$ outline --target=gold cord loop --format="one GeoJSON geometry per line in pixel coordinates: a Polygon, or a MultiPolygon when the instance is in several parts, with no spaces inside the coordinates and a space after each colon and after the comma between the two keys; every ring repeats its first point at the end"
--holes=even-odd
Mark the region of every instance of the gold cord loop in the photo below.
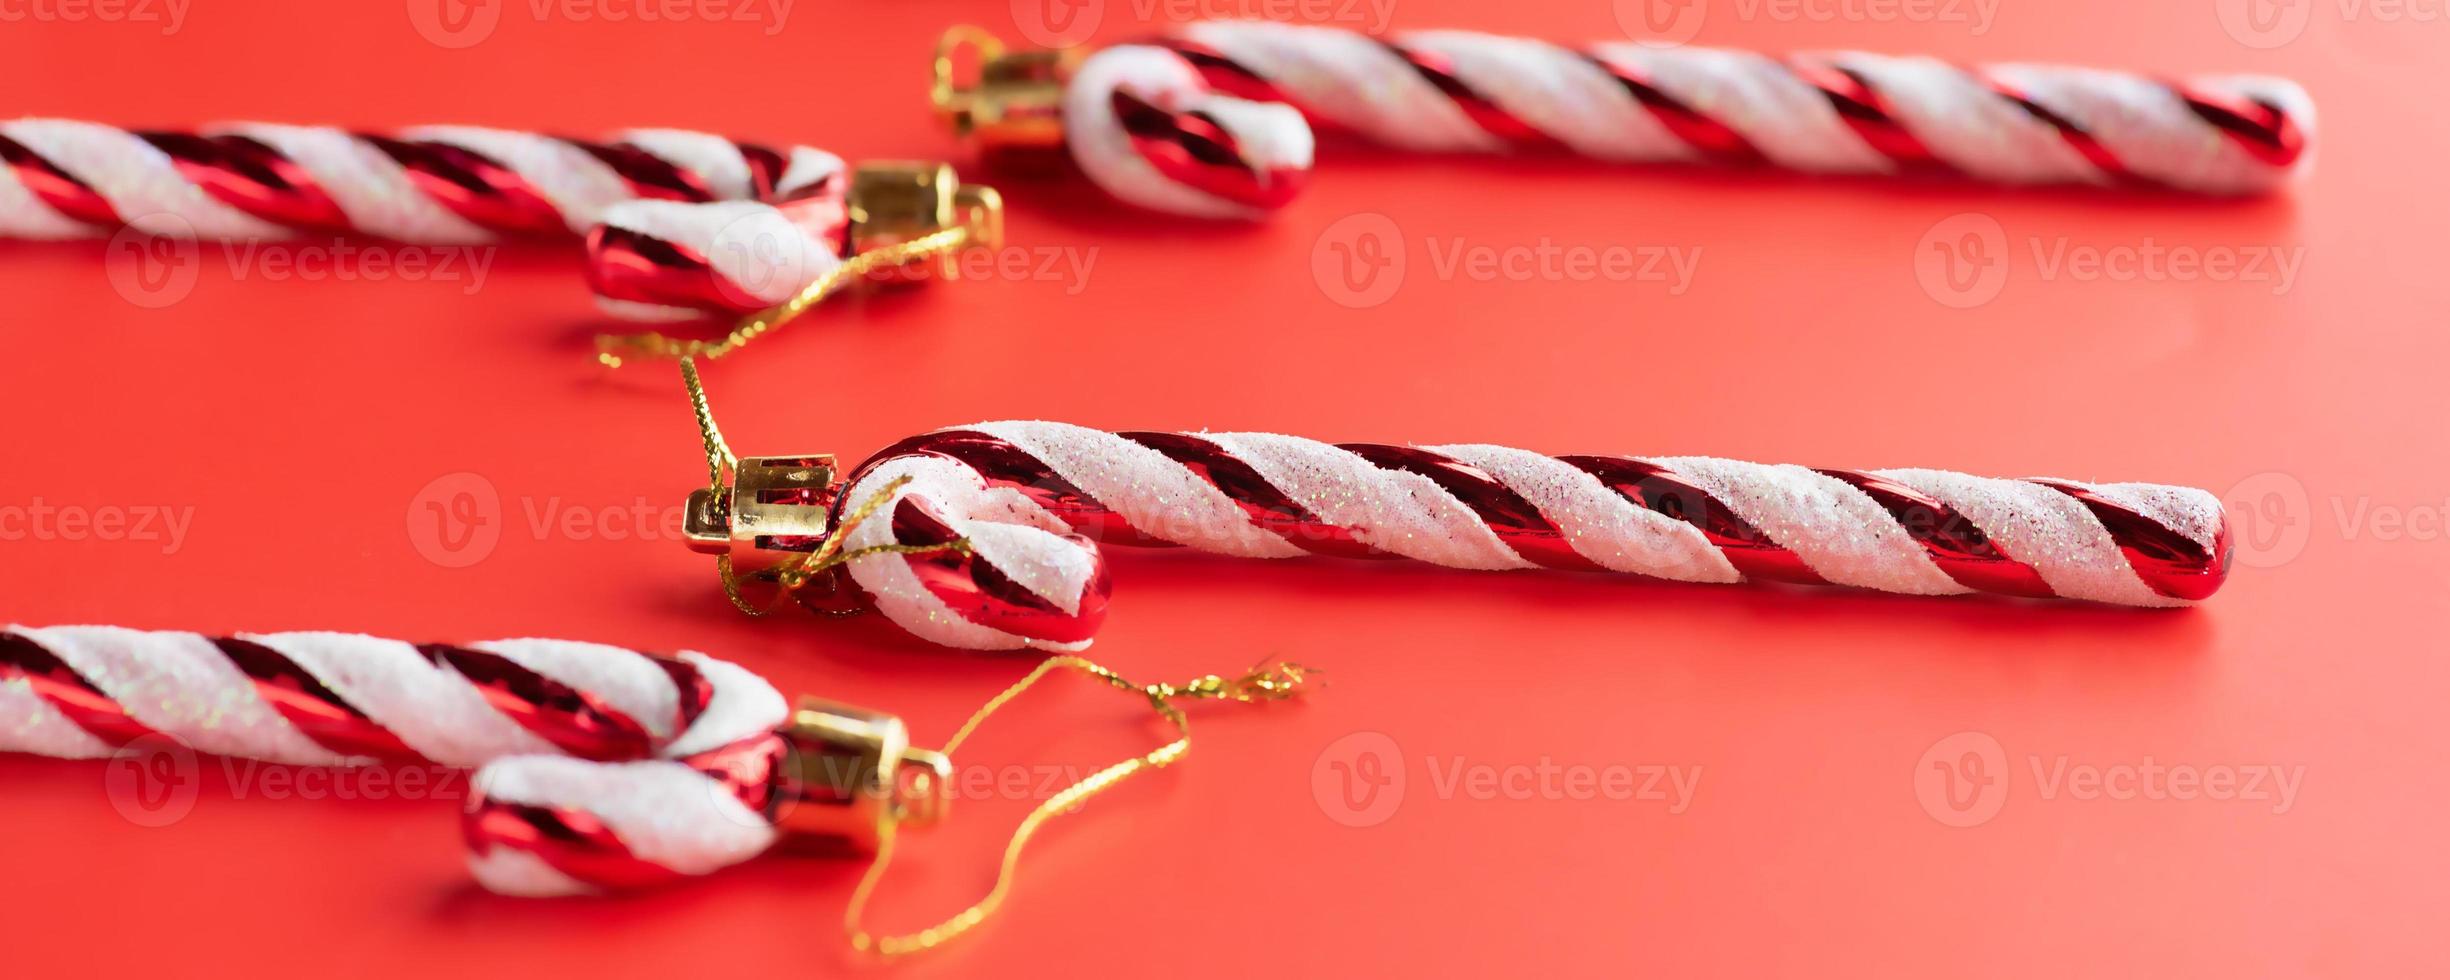
{"type": "Polygon", "coordinates": [[[985,218],[975,215],[965,225],[866,250],[845,260],[789,299],[740,321],[726,336],[717,340],[683,339],[656,332],[599,335],[596,340],[598,361],[608,367],[620,367],[627,356],[718,359],[785,325],[845,287],[871,275],[960,250],[974,244],[991,244],[992,230],[983,224],[985,218]]]}
{"type": "Polygon", "coordinates": [[[977,709],[942,747],[941,752],[950,756],[991,716],[1053,672],[1066,669],[1083,672],[1115,688],[1141,694],[1176,731],[1175,739],[1149,752],[1105,767],[1042,801],[1018,823],[1004,851],[994,882],[984,897],[949,918],[917,932],[885,936],[871,934],[862,923],[866,906],[892,860],[896,830],[889,822],[879,838],[873,861],[853,892],[843,922],[850,944],[856,949],[889,957],[932,949],[970,930],[994,913],[1009,893],[1022,852],[1042,825],[1137,774],[1169,765],[1189,753],[1190,735],[1187,718],[1174,700],[1207,699],[1248,702],[1285,700],[1299,695],[1316,671],[1291,662],[1266,663],[1235,679],[1210,675],[1182,684],[1137,685],[1107,668],[1078,656],[1062,655],[1048,659],[977,709]]]}

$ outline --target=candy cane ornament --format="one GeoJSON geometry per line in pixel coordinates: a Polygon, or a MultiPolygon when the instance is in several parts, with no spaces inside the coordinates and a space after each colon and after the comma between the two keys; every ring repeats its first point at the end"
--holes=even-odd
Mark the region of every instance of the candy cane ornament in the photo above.
{"type": "Polygon", "coordinates": [[[199,752],[295,765],[346,766],[415,760],[478,769],[463,824],[473,875],[488,889],[512,895],[549,896],[642,888],[709,873],[756,856],[786,837],[823,838],[876,855],[845,920],[854,944],[892,954],[927,948],[970,928],[992,910],[1032,829],[1135,773],[1168,765],[1188,752],[1188,726],[1177,699],[1283,700],[1301,690],[1304,668],[1278,663],[1232,679],[1212,675],[1181,685],[1139,685],[1078,658],[1051,659],[982,709],[939,752],[913,747],[906,727],[893,716],[814,698],[791,710],[771,684],[741,666],[693,652],[662,658],[599,644],[537,639],[418,645],[348,633],[300,632],[219,637],[96,626],[0,628],[0,752],[100,759],[162,737],[199,752]],[[1073,669],[1146,698],[1179,732],[1174,742],[1114,766],[1043,803],[1017,833],[992,896],[944,925],[910,937],[871,937],[859,924],[860,911],[884,869],[897,831],[942,820],[951,802],[951,750],[999,706],[1057,669],[1073,669]]]}
{"type": "Polygon", "coordinates": [[[604,310],[629,319],[668,320],[744,315],[784,302],[855,255],[948,228],[970,213],[1000,206],[990,188],[962,186],[943,165],[884,161],[851,169],[836,155],[807,146],[777,148],[684,130],[637,128],[599,142],[471,126],[428,126],[383,135],[312,126],[236,123],[195,131],[134,131],[71,119],[21,119],[0,123],[0,235],[48,239],[107,236],[124,227],[150,235],[225,240],[275,240],[303,234],[355,234],[419,244],[466,245],[522,238],[584,236],[588,280],[604,310]]]}
{"type": "Polygon", "coordinates": [[[1811,173],[1898,176],[1940,174],[2007,184],[2135,184],[2210,195],[2265,194],[2305,171],[2314,124],[2312,101],[2295,82],[2269,76],[2217,75],[2171,80],[2106,70],[2035,64],[1955,65],[1933,58],[1838,52],[1775,57],[1744,51],[1620,42],[1570,48],[1538,40],[1460,31],[1411,31],[1380,37],[1327,27],[1225,19],[1183,25],[1158,37],[1083,54],[1077,50],[1007,52],[1000,41],[972,27],[950,31],[937,49],[933,98],[940,114],[994,162],[1066,157],[1102,189],[1134,205],[1206,218],[1257,218],[1291,200],[1312,167],[1312,121],[1397,149],[1445,154],[1554,149],[1611,162],[1767,165],[1811,173]],[[974,55],[980,66],[974,83],[955,80],[955,64],[974,55]]]}
{"type": "Polygon", "coordinates": [[[2203,490],[2154,484],[1992,479],[1930,469],[1852,471],[1766,465],[1703,457],[1551,456],[1496,446],[1335,445],[1265,433],[1113,433],[1053,422],[1005,421],[943,429],[889,446],[836,482],[829,456],[739,458],[730,483],[695,492],[688,507],[691,547],[725,556],[726,578],[780,583],[800,603],[829,613],[870,606],[923,639],[956,647],[1082,649],[1104,621],[1111,587],[1100,543],[1185,547],[1233,557],[1406,558],[1461,569],[1613,571],[1702,584],[1758,580],[1847,586],[1914,595],[1992,594],[2180,607],[2210,596],[2225,580],[2233,550],[2221,502],[2203,490]],[[828,533],[854,549],[926,548],[959,538],[969,547],[918,554],[867,553],[827,577],[794,573],[828,533]],[[883,501],[877,517],[846,528],[834,523],[844,500],[883,501]]]}

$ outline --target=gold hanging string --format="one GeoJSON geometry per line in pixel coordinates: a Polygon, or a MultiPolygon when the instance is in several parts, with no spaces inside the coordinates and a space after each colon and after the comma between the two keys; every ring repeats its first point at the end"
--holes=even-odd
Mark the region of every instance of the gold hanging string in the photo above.
{"type": "Polygon", "coordinates": [[[1266,663],[1243,675],[1230,679],[1211,674],[1182,685],[1138,685],[1100,665],[1074,655],[1052,657],[980,707],[940,749],[951,756],[986,720],[1054,671],[1068,669],[1083,672],[1119,690],[1138,692],[1175,730],[1177,738],[1145,754],[1108,765],[1041,802],[1019,822],[1004,851],[994,882],[985,896],[949,918],[917,932],[876,937],[862,925],[866,906],[892,860],[896,831],[893,821],[885,822],[872,863],[851,896],[843,924],[854,949],[890,957],[932,949],[972,929],[994,913],[1009,894],[1021,854],[1042,825],[1137,774],[1171,764],[1189,753],[1190,735],[1187,718],[1174,700],[1209,699],[1249,702],[1286,700],[1302,693],[1309,678],[1320,672],[1289,662],[1266,663]]]}
{"type": "MultiPolygon", "coordinates": [[[[888,482],[847,511],[813,551],[792,558],[776,568],[773,574],[785,597],[826,571],[867,557],[889,554],[913,555],[952,552],[968,554],[972,549],[967,538],[926,545],[885,544],[845,550],[847,537],[911,481],[907,475],[888,482]]],[[[739,462],[719,429],[693,357],[681,355],[680,369],[699,429],[709,471],[709,487],[717,501],[728,499],[726,474],[735,471],[739,462]]],[[[762,606],[747,600],[729,554],[716,556],[718,575],[727,598],[742,612],[753,617],[772,613],[772,606],[762,606]]]]}
{"type": "Polygon", "coordinates": [[[620,367],[627,356],[678,358],[696,357],[720,358],[785,325],[845,287],[882,270],[954,252],[985,241],[992,232],[972,223],[861,252],[842,262],[789,299],[740,321],[726,336],[717,340],[685,339],[651,331],[624,335],[599,335],[596,340],[599,362],[609,367],[620,367]]]}

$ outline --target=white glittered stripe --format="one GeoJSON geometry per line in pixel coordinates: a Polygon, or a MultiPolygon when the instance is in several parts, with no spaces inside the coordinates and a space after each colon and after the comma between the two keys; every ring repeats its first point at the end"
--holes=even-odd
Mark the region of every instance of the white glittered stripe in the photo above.
{"type": "Polygon", "coordinates": [[[602,224],[675,244],[701,257],[733,296],[749,304],[764,306],[782,303],[842,264],[833,248],[773,206],[753,201],[731,201],[701,204],[643,200],[624,203],[605,209],[602,224]]]}
{"type": "Polygon", "coordinates": [[[1851,52],[1814,56],[1863,76],[1885,101],[1896,119],[1938,157],[1969,176],[2001,183],[2105,183],[2109,178],[2071,145],[2057,129],[1948,62],[1926,57],[1890,57],[1851,52]]]}
{"type": "MultiPolygon", "coordinates": [[[[1154,209],[1209,218],[1256,218],[1261,211],[1170,179],[1140,155],[1115,114],[1110,97],[1119,88],[1160,106],[1176,106],[1186,100],[1205,98],[1205,86],[1194,69],[1172,52],[1147,46],[1117,45],[1087,57],[1065,88],[1063,114],[1066,143],[1076,162],[1097,185],[1125,201],[1154,209]]],[[[1283,124],[1308,129],[1296,110],[1277,105],[1283,124]]]]}
{"type": "Polygon", "coordinates": [[[2089,489],[2108,501],[2136,512],[2179,533],[2209,551],[2214,550],[2217,537],[2225,520],[2221,500],[2210,492],[2190,487],[2143,483],[2094,484],[2071,480],[2061,482],[2089,489]]]}
{"type": "Polygon", "coordinates": [[[1078,615],[1082,598],[1099,564],[1094,553],[1080,547],[1051,545],[1048,532],[1030,527],[956,519],[951,521],[958,533],[968,540],[975,556],[993,566],[1014,583],[1057,606],[1067,615],[1078,615]]]}
{"type": "Polygon", "coordinates": [[[1627,161],[1690,160],[1698,154],[1641,106],[1618,79],[1580,54],[1540,41],[1463,31],[1423,31],[1404,34],[1398,44],[1444,57],[1460,80],[1503,110],[1584,155],[1603,160],[1627,161]]]}
{"type": "Polygon", "coordinates": [[[317,744],[286,721],[256,694],[252,682],[205,637],[192,633],[139,631],[103,625],[12,630],[37,642],[148,728],[178,739],[199,752],[302,765],[337,765],[352,761],[317,744]]]}
{"type": "Polygon", "coordinates": [[[306,171],[359,232],[398,241],[433,244],[474,244],[492,241],[494,236],[423,193],[400,164],[372,144],[334,128],[234,122],[213,128],[210,132],[244,136],[267,145],[306,171]]]}
{"type": "Polygon", "coordinates": [[[616,134],[615,139],[645,152],[699,178],[717,200],[746,200],[752,197],[752,179],[750,167],[737,145],[727,138],[690,130],[648,128],[627,130],[616,134]]]}
{"type": "Polygon", "coordinates": [[[572,231],[583,233],[599,221],[605,208],[632,198],[628,184],[613,168],[571,143],[534,133],[463,126],[430,126],[407,130],[401,135],[404,139],[442,143],[474,152],[515,172],[556,208],[572,231]]]}
{"type": "Polygon", "coordinates": [[[2101,143],[2125,168],[2142,177],[2181,188],[2208,193],[2247,193],[2265,190],[2286,179],[2287,173],[2259,160],[2192,111],[2178,94],[2158,80],[2119,72],[2057,66],[2009,64],[1984,69],[2040,105],[2060,115],[2101,143]]]}
{"type": "MultiPolygon", "coordinates": [[[[21,182],[13,166],[0,164],[0,235],[19,238],[59,240],[107,236],[110,230],[75,220],[55,210],[21,182]]],[[[11,124],[0,122],[0,134],[5,134],[11,124]]]]}
{"type": "Polygon", "coordinates": [[[1350,531],[1356,540],[1380,550],[1449,567],[1495,570],[1536,567],[1510,550],[1473,510],[1425,476],[1381,468],[1335,446],[1295,437],[1261,433],[1199,433],[1205,439],[1252,466],[1261,477],[1319,519],[1350,531]]]}
{"type": "Polygon", "coordinates": [[[1871,475],[1894,481],[1939,500],[1971,521],[2004,556],[2032,567],[2053,592],[2063,597],[2145,606],[2178,604],[2154,592],[2134,571],[2108,530],[2076,499],[2058,490],[2024,481],[1989,479],[1941,470],[1899,469],[1876,471],[1871,475]]]}
{"type": "Polygon", "coordinates": [[[251,216],[212,197],[206,190],[186,179],[169,156],[131,132],[83,121],[52,119],[22,119],[0,125],[1,132],[86,185],[109,202],[122,221],[139,230],[160,235],[214,239],[275,239],[288,236],[289,231],[251,216]]]}
{"type": "Polygon", "coordinates": [[[1632,503],[1587,472],[1549,456],[1518,449],[1489,445],[1428,446],[1430,450],[1475,466],[1532,503],[1561,533],[1578,554],[1606,569],[1682,581],[1726,584],[1740,581],[1741,575],[1695,526],[1632,503]]]}
{"type": "Polygon", "coordinates": [[[470,649],[497,654],[537,674],[592,695],[641,725],[659,745],[672,739],[679,714],[679,695],[669,675],[650,658],[619,647],[573,641],[529,638],[490,641],[468,645],[470,649]]]}
{"type": "Polygon", "coordinates": [[[1823,92],[1795,77],[1785,65],[1759,54],[1733,50],[1687,47],[1657,48],[1631,43],[1600,45],[1594,51],[1600,57],[1640,73],[1677,102],[1733,129],[1770,160],[1784,167],[1815,172],[1886,174],[1896,169],[1888,158],[1867,144],[1838,115],[1823,92]]]}
{"type": "Polygon", "coordinates": [[[319,632],[294,632],[274,634],[243,634],[238,638],[260,644],[281,654],[423,758],[447,766],[472,767],[502,756],[521,754],[559,754],[559,749],[494,709],[476,688],[450,668],[438,665],[408,643],[354,634],[319,632]]]}
{"type": "Polygon", "coordinates": [[[1198,22],[1183,26],[1181,34],[1266,77],[1295,102],[1318,117],[1353,130],[1385,145],[1423,152],[1492,152],[1504,149],[1504,143],[1483,128],[1394,51],[1370,36],[1333,28],[1295,25],[1252,20],[1198,22]]]}
{"type": "Polygon", "coordinates": [[[80,759],[108,757],[114,752],[114,748],[88,732],[61,713],[22,676],[0,680],[0,752],[28,753],[60,758],[80,759]]]}
{"type": "Polygon", "coordinates": [[[481,852],[470,852],[467,865],[473,878],[483,887],[495,893],[517,897],[555,897],[594,894],[600,890],[561,872],[535,853],[509,846],[495,846],[481,852]]]}
{"type": "Polygon", "coordinates": [[[718,748],[780,727],[787,721],[790,708],[782,694],[761,677],[737,665],[694,652],[678,653],[678,658],[696,667],[712,689],[712,698],[690,727],[663,749],[663,756],[679,758],[718,748]]]}
{"type": "MultiPolygon", "coordinates": [[[[1045,533],[1040,548],[1078,548],[1060,536],[1060,522],[1017,493],[987,489],[975,471],[950,459],[928,456],[906,456],[883,461],[845,491],[848,499],[863,505],[891,481],[907,476],[913,479],[876,510],[877,516],[856,526],[845,538],[846,549],[856,549],[898,543],[891,532],[891,514],[902,499],[915,496],[934,505],[931,509],[942,517],[970,522],[1002,520],[1031,525],[1045,533]]],[[[847,567],[856,582],[872,596],[880,612],[918,636],[943,645],[975,649],[1056,648],[1078,647],[1032,640],[974,623],[960,616],[929,591],[902,555],[880,555],[850,562],[847,567]]]]}
{"type": "Polygon", "coordinates": [[[1064,423],[1037,421],[1005,421],[963,427],[1004,440],[1044,463],[1057,475],[1120,516],[1135,529],[1158,539],[1207,551],[1244,557],[1280,558],[1301,556],[1307,552],[1253,523],[1241,506],[1214,485],[1156,450],[1108,432],[1064,423]]]}
{"type": "Polygon", "coordinates": [[[1941,595],[1972,591],[1940,570],[1922,546],[1872,497],[1847,483],[1800,466],[1759,464],[1705,457],[1674,457],[1652,460],[1684,476],[1705,493],[1727,505],[1739,517],[1800,558],[1809,568],[1832,583],[1910,594],[1941,595]]]}
{"type": "MultiPolygon", "coordinates": [[[[777,837],[774,828],[715,781],[681,763],[661,760],[618,763],[603,763],[556,756],[529,756],[501,760],[485,766],[475,777],[476,789],[488,800],[508,804],[584,811],[602,821],[635,857],[685,875],[701,875],[744,861],[766,850],[777,837]]],[[[506,883],[534,885],[535,878],[523,875],[506,883]]]]}
{"type": "Polygon", "coordinates": [[[775,194],[778,198],[786,197],[803,189],[832,180],[843,179],[847,169],[845,162],[834,154],[804,146],[791,146],[787,151],[785,166],[776,181],[775,194]]]}

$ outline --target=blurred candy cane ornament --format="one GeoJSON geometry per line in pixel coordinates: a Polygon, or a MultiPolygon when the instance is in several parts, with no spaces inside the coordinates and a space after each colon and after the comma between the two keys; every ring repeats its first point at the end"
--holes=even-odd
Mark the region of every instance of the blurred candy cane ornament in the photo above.
{"type": "Polygon", "coordinates": [[[878,162],[851,169],[836,155],[807,146],[777,148],[684,130],[637,128],[597,141],[472,126],[427,126],[383,134],[326,127],[237,122],[194,131],[134,131],[69,119],[19,119],[0,123],[0,235],[50,239],[107,236],[123,228],[150,235],[219,240],[277,240],[305,234],[357,234],[416,244],[467,245],[522,238],[585,237],[588,280],[604,310],[625,318],[656,320],[745,315],[783,302],[841,266],[845,259],[955,227],[961,215],[998,209],[993,189],[962,186],[942,164],[878,162]]]}
{"type": "Polygon", "coordinates": [[[537,639],[419,645],[355,634],[315,632],[209,636],[100,626],[0,627],[0,752],[100,759],[169,742],[188,751],[303,766],[356,766],[415,761],[477,769],[463,823],[473,875],[488,889],[512,895],[547,896],[643,888],[713,872],[755,857],[786,837],[821,838],[875,856],[844,922],[853,945],[890,954],[922,950],[968,930],[994,910],[1032,830],[1135,773],[1168,765],[1189,751],[1188,723],[1175,700],[1279,700],[1296,695],[1306,676],[1298,665],[1278,664],[1236,678],[1206,677],[1181,685],[1139,685],[1077,657],[1049,660],[978,712],[938,752],[912,746],[905,724],[893,716],[812,697],[791,710],[771,683],[735,664],[691,652],[665,658],[592,643],[537,639]],[[1045,802],[1020,825],[989,898],[937,927],[906,937],[874,937],[859,916],[884,871],[898,830],[940,821],[951,803],[952,752],[993,710],[1056,670],[1075,670],[1145,698],[1178,732],[1173,742],[1113,765],[1045,802]]]}
{"type": "Polygon", "coordinates": [[[933,99],[939,113],[991,163],[1067,158],[1102,189],[1137,206],[1202,217],[1257,218],[1291,200],[1312,168],[1313,122],[1397,149],[1440,154],[1559,150],[1606,161],[1768,165],[1804,172],[1871,175],[1943,174],[2006,184],[2135,184],[2191,193],[2237,195],[2270,192],[2305,170],[2314,123],[2313,103],[2295,82],[2267,76],[2227,75],[2174,78],[2033,63],[1960,66],[1934,58],[1835,52],[1776,57],[1744,51],[1617,42],[1571,48],[1533,39],[1451,30],[1398,32],[1381,37],[1329,27],[1225,19],[1187,24],[1150,39],[1095,50],[1011,51],[976,27],[949,31],[937,50],[933,99]],[[957,64],[976,60],[975,78],[956,79],[957,64]]]}
{"type": "Polygon", "coordinates": [[[2200,489],[2153,484],[1986,478],[1931,469],[1831,470],[1700,457],[1553,456],[1497,446],[1336,445],[1269,433],[1108,432],[1052,422],[1004,421],[942,429],[886,447],[837,481],[830,456],[734,458],[713,425],[694,371],[684,364],[710,451],[711,486],[692,495],[687,508],[691,547],[718,555],[725,585],[744,610],[743,583],[768,583],[804,606],[831,613],[872,607],[923,639],[956,647],[1082,649],[1103,623],[1111,586],[1100,543],[1184,547],[1235,557],[1407,558],[1459,569],[1613,571],[1702,584],[1766,580],[1933,596],[1978,593],[2176,607],[2207,598],[2224,582],[2234,549],[2220,499],[2200,489]],[[854,527],[838,519],[851,499],[864,502],[854,527]]]}

